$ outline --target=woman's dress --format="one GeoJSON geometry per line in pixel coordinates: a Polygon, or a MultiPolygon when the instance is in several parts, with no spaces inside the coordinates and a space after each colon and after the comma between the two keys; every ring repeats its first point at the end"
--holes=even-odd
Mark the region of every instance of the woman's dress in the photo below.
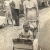
{"type": "Polygon", "coordinates": [[[37,1],[35,5],[35,1],[31,1],[33,0],[29,1],[24,1],[23,5],[25,6],[27,13],[26,11],[27,20],[37,20],[36,9],[36,7],[37,1]]]}

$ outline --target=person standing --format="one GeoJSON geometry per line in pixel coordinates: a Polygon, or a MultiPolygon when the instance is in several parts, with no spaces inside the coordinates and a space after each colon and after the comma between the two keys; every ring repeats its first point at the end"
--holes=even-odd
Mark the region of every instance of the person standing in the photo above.
{"type": "Polygon", "coordinates": [[[15,6],[14,8],[14,12],[12,9],[13,12],[12,12],[14,15],[15,25],[13,26],[19,26],[19,12],[20,8],[21,0],[12,0],[15,6]]]}
{"type": "Polygon", "coordinates": [[[10,5],[10,0],[6,0],[4,3],[4,7],[5,5],[4,9],[6,10],[5,17],[6,15],[7,24],[9,24],[9,19],[12,23],[13,26],[13,22],[12,15],[10,5]]]}

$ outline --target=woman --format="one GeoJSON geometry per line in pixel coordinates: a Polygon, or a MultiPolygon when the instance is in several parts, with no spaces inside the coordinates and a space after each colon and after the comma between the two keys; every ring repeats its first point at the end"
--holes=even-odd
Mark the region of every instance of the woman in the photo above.
{"type": "Polygon", "coordinates": [[[34,34],[33,35],[35,39],[37,33],[37,29],[36,30],[35,32],[35,28],[37,28],[37,23],[38,17],[39,16],[38,9],[38,5],[36,0],[25,0],[23,3],[24,9],[24,13],[26,20],[28,20],[30,24],[30,27],[33,28],[34,34]]]}

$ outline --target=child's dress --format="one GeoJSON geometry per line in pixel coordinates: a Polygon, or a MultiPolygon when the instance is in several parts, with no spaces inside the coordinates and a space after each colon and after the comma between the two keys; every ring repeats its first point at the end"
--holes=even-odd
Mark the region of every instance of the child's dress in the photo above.
{"type": "Polygon", "coordinates": [[[21,33],[22,36],[20,37],[25,38],[31,38],[32,39],[33,38],[32,33],[30,30],[27,32],[24,31],[24,29],[21,33]]]}

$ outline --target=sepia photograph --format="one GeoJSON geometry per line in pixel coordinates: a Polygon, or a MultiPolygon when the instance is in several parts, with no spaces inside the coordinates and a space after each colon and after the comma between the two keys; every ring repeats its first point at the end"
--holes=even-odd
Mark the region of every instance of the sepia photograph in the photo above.
{"type": "Polygon", "coordinates": [[[50,0],[0,0],[0,50],[50,50],[50,0]]]}

